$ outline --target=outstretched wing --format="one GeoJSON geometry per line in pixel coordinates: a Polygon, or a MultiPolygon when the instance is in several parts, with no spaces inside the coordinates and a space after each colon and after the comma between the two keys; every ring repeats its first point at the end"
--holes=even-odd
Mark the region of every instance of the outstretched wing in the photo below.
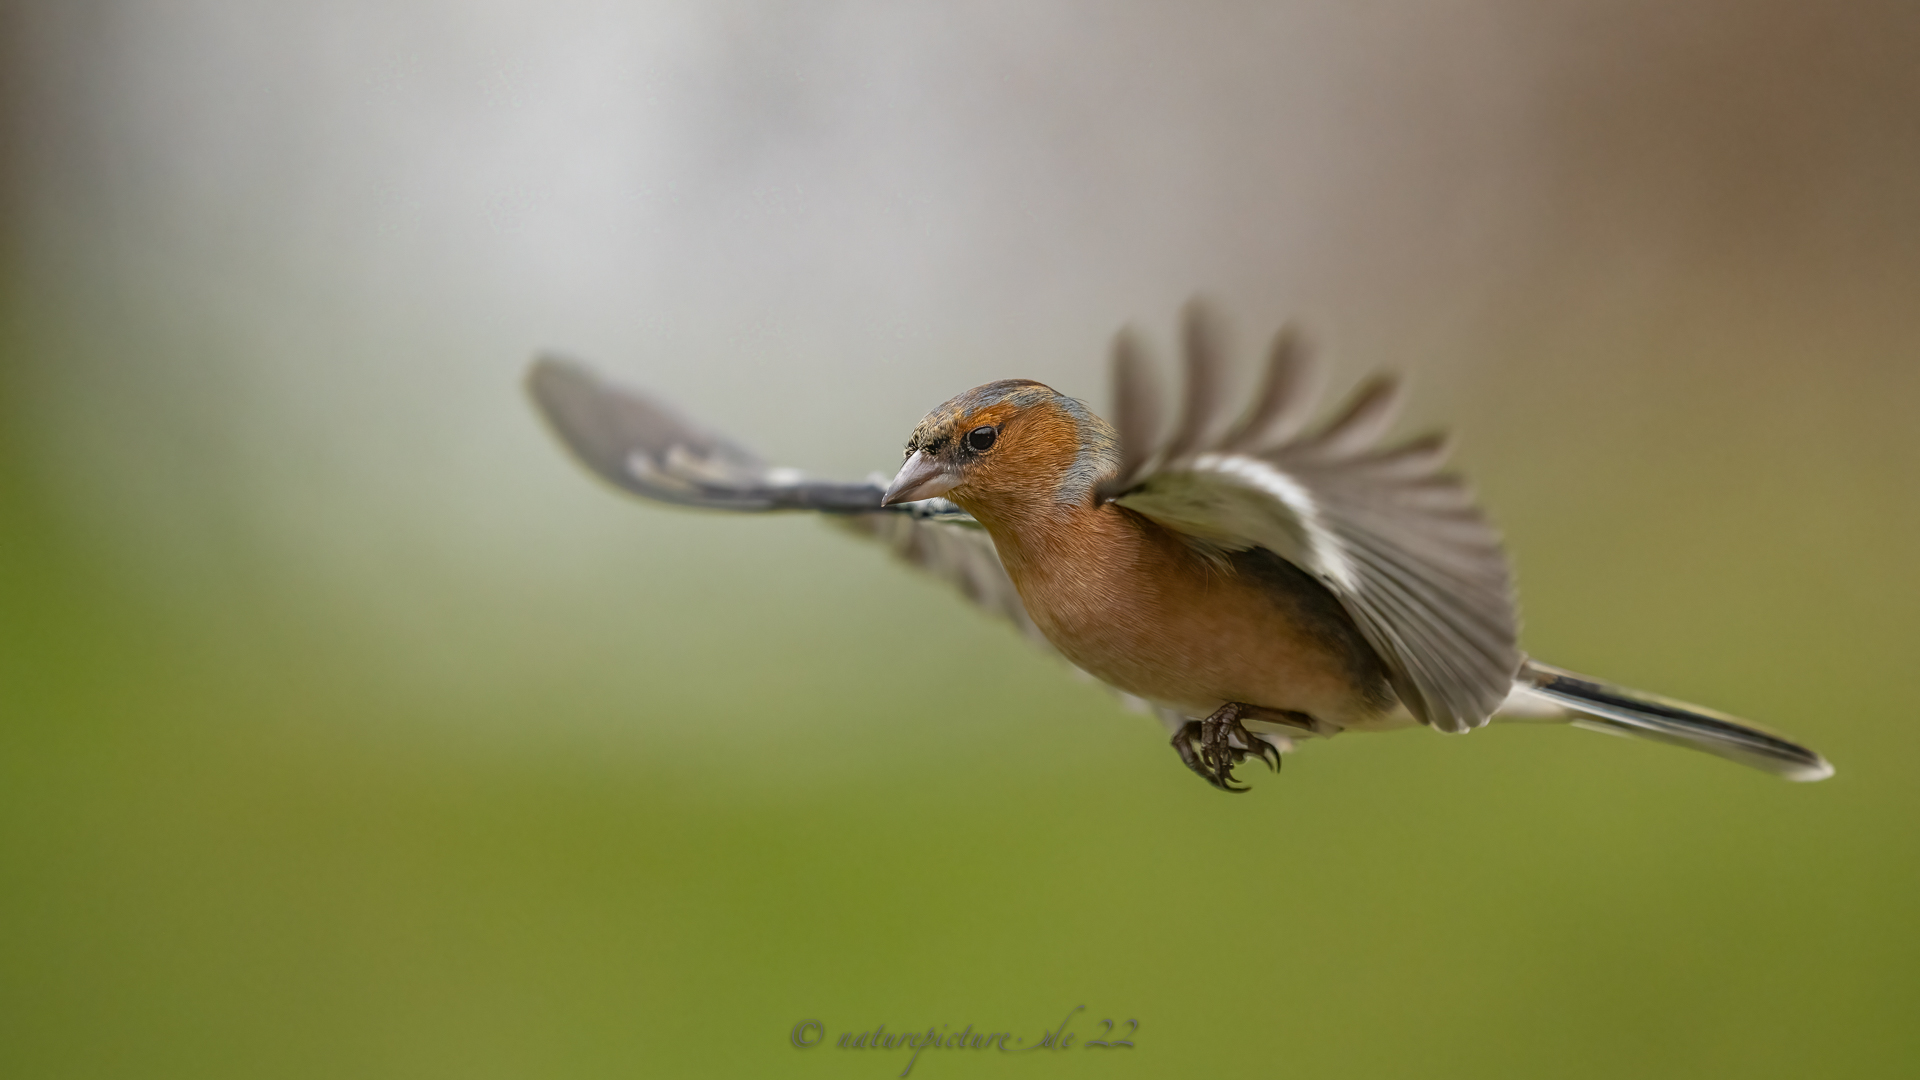
{"type": "Polygon", "coordinates": [[[1052,647],[1033,622],[999,558],[991,536],[969,516],[944,500],[927,500],[951,508],[951,512],[936,510],[930,513],[866,513],[835,516],[835,523],[852,532],[883,542],[898,558],[951,584],[977,606],[1012,622],[1033,643],[1052,652],[1052,647]]]}
{"type": "Polygon", "coordinates": [[[1198,304],[1187,307],[1183,329],[1187,395],[1171,433],[1160,438],[1161,396],[1137,342],[1124,331],[1116,344],[1114,363],[1122,465],[1099,495],[1226,551],[1263,547],[1312,573],[1334,593],[1388,666],[1394,688],[1414,717],[1443,731],[1461,732],[1484,724],[1506,696],[1522,660],[1508,564],[1500,539],[1461,480],[1441,471],[1448,447],[1437,435],[1381,450],[1375,446],[1398,412],[1398,385],[1381,377],[1364,385],[1338,416],[1311,433],[1304,433],[1317,397],[1313,370],[1295,339],[1284,330],[1273,346],[1263,383],[1247,410],[1236,421],[1224,408],[1226,368],[1211,318],[1198,304]]]}
{"type": "Polygon", "coordinates": [[[976,604],[1015,623],[1031,639],[1043,641],[1000,562],[991,538],[968,513],[942,498],[882,507],[885,482],[843,483],[809,478],[796,469],[771,467],[753,453],[638,392],[606,382],[581,363],[545,355],[535,361],[527,377],[527,389],[552,430],[582,463],[606,481],[642,497],[680,505],[731,511],[810,510],[829,514],[851,531],[882,541],[900,558],[951,583],[976,604]]]}

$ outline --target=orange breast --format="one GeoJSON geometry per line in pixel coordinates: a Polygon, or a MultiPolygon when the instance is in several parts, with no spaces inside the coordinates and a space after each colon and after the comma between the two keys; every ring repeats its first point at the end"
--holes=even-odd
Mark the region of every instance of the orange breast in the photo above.
{"type": "Polygon", "coordinates": [[[1375,726],[1393,707],[1379,662],[1333,599],[1315,583],[1288,567],[1266,568],[1247,556],[1226,565],[1203,555],[1171,531],[1120,507],[1080,507],[1011,529],[989,526],[1009,573],[1038,627],[1074,664],[1119,689],[1199,717],[1230,701],[1300,712],[1347,727],[1375,726]]]}

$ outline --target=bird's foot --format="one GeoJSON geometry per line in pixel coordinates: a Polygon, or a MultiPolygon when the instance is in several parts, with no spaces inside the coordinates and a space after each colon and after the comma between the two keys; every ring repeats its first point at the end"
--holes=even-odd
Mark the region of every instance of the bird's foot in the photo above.
{"type": "Polygon", "coordinates": [[[1189,769],[1220,790],[1238,794],[1250,789],[1236,783],[1233,769],[1251,753],[1258,756],[1275,772],[1280,771],[1281,759],[1277,748],[1247,730],[1240,721],[1250,710],[1242,703],[1228,703],[1203,720],[1190,720],[1173,736],[1171,743],[1189,769]]]}

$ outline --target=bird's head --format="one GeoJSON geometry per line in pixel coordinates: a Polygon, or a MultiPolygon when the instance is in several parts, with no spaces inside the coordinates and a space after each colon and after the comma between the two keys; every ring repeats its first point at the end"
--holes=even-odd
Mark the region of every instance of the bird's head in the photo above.
{"type": "Polygon", "coordinates": [[[1118,447],[1113,429],[1079,402],[1032,380],[1002,380],[971,389],[933,410],[918,425],[905,446],[906,462],[885,493],[884,505],[945,496],[984,520],[1023,516],[1049,508],[1091,501],[1095,485],[1118,468],[1118,447]]]}

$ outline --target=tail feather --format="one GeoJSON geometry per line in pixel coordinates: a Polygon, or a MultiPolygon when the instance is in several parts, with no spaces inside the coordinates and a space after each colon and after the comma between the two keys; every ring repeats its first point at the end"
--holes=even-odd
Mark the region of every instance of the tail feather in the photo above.
{"type": "Polygon", "coordinates": [[[1716,711],[1609,684],[1529,660],[1515,681],[1537,698],[1543,698],[1575,714],[1571,721],[1577,726],[1673,744],[1706,752],[1795,781],[1818,781],[1833,775],[1834,769],[1821,755],[1784,737],[1716,711]]]}

